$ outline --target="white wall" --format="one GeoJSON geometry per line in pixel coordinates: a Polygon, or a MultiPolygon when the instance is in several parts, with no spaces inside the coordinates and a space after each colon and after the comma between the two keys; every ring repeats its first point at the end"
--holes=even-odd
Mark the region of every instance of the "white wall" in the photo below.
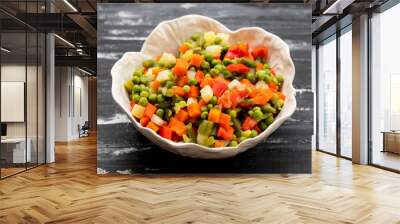
{"type": "Polygon", "coordinates": [[[55,141],[67,141],[79,138],[78,125],[83,125],[88,119],[88,78],[81,72],[75,68],[69,67],[56,67],[55,76],[56,81],[55,86],[56,86],[55,95],[55,141]]]}

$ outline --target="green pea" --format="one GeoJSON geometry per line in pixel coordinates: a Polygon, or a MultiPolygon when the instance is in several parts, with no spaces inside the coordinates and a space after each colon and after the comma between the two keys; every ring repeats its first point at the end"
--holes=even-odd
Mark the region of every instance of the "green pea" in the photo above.
{"type": "Polygon", "coordinates": [[[144,68],[141,68],[137,70],[133,73],[133,76],[138,76],[139,77],[143,75],[144,73],[144,68]]]}
{"type": "Polygon", "coordinates": [[[189,80],[188,83],[190,85],[196,85],[197,84],[197,80],[193,78],[189,80]]]}
{"type": "Polygon", "coordinates": [[[261,80],[265,80],[267,75],[265,71],[263,70],[259,70],[261,71],[257,71],[256,74],[257,78],[261,80]]]}
{"type": "Polygon", "coordinates": [[[148,78],[145,76],[141,76],[140,79],[141,83],[146,84],[149,82],[148,78]]]}
{"type": "Polygon", "coordinates": [[[256,130],[251,130],[250,138],[251,137],[256,137],[258,133],[257,132],[256,130]]]}
{"type": "Polygon", "coordinates": [[[210,99],[210,103],[214,105],[217,104],[217,97],[216,96],[212,96],[211,101],[210,99]]]}
{"type": "Polygon", "coordinates": [[[144,60],[142,64],[143,66],[143,67],[147,68],[151,67],[155,65],[155,61],[150,59],[146,60],[144,60]]]}
{"type": "Polygon", "coordinates": [[[163,95],[159,94],[157,96],[157,102],[161,103],[162,101],[163,103],[164,99],[163,95]]]}
{"type": "Polygon", "coordinates": [[[165,115],[166,120],[170,120],[169,119],[172,115],[173,112],[171,111],[173,110],[167,109],[166,108],[165,115]]]}
{"type": "Polygon", "coordinates": [[[139,93],[140,91],[140,86],[136,85],[134,85],[132,89],[134,93],[139,93]]]}
{"type": "Polygon", "coordinates": [[[165,85],[167,88],[171,88],[176,85],[175,84],[175,83],[171,81],[167,81],[165,84],[165,85]]]}
{"type": "Polygon", "coordinates": [[[252,72],[248,72],[246,75],[246,78],[250,80],[251,82],[255,82],[256,81],[255,77],[256,78],[254,74],[252,72]]]}
{"type": "Polygon", "coordinates": [[[156,115],[162,118],[164,114],[164,110],[160,108],[158,110],[157,108],[156,115]]]}
{"type": "Polygon", "coordinates": [[[214,40],[214,44],[218,44],[222,43],[223,39],[221,37],[217,36],[214,40]]]}
{"type": "Polygon", "coordinates": [[[204,119],[204,120],[208,118],[208,113],[209,112],[205,111],[201,113],[201,118],[204,119]]]}
{"type": "Polygon", "coordinates": [[[268,127],[266,123],[264,122],[260,122],[258,126],[259,126],[261,130],[264,130],[268,127]]]}
{"type": "Polygon", "coordinates": [[[229,114],[232,118],[236,118],[237,114],[236,110],[231,110],[229,113],[229,114]]]}
{"type": "Polygon", "coordinates": [[[200,39],[201,35],[200,34],[196,34],[191,36],[191,40],[196,41],[198,41],[200,39]]]}
{"type": "Polygon", "coordinates": [[[132,81],[133,80],[127,80],[124,84],[125,89],[129,92],[133,92],[132,91],[134,84],[132,81]]]}
{"type": "Polygon", "coordinates": [[[284,79],[284,77],[280,75],[279,75],[277,76],[276,76],[278,83],[283,83],[284,79]]]}
{"type": "Polygon", "coordinates": [[[255,110],[257,111],[253,111],[255,112],[251,115],[257,122],[263,119],[263,112],[262,114],[261,110],[255,110]]]}
{"type": "Polygon", "coordinates": [[[213,104],[209,103],[207,106],[207,107],[210,111],[214,106],[213,104]]]}
{"type": "Polygon", "coordinates": [[[164,94],[168,97],[170,97],[174,96],[174,91],[171,89],[167,89],[166,94],[164,94]]]}
{"type": "Polygon", "coordinates": [[[232,73],[226,69],[222,72],[225,78],[231,78],[232,77],[232,73]]]}
{"type": "Polygon", "coordinates": [[[148,102],[147,98],[143,97],[140,97],[139,104],[143,106],[146,106],[148,102]]]}
{"type": "Polygon", "coordinates": [[[149,96],[149,92],[145,91],[142,91],[140,94],[141,97],[143,97],[147,98],[149,96]]]}
{"type": "Polygon", "coordinates": [[[251,133],[251,130],[245,130],[247,131],[242,131],[241,134],[242,137],[246,137],[246,138],[250,137],[251,133]]]}
{"type": "Polygon", "coordinates": [[[223,62],[224,65],[226,66],[233,63],[233,61],[229,59],[224,59],[223,62]]]}
{"type": "Polygon", "coordinates": [[[190,86],[186,85],[184,87],[183,85],[183,89],[184,93],[188,93],[190,90],[190,86]]]}
{"type": "Polygon", "coordinates": [[[201,66],[201,68],[206,70],[210,69],[210,65],[209,62],[208,62],[204,60],[201,64],[200,68],[201,66]]]}
{"type": "Polygon", "coordinates": [[[226,70],[224,66],[222,64],[218,64],[213,68],[215,69],[219,72],[217,73],[220,73],[224,71],[225,70],[226,70]]]}
{"type": "Polygon", "coordinates": [[[145,85],[141,84],[140,85],[140,89],[141,93],[143,91],[148,91],[148,89],[145,85]]]}
{"type": "Polygon", "coordinates": [[[232,147],[236,147],[238,145],[237,141],[234,140],[232,141],[228,144],[232,147]]]}
{"type": "Polygon", "coordinates": [[[248,137],[241,136],[239,139],[240,142],[242,142],[246,140],[247,138],[248,137]]]}
{"type": "Polygon", "coordinates": [[[132,81],[134,84],[139,84],[141,80],[140,79],[138,76],[133,76],[132,81]]]}
{"type": "Polygon", "coordinates": [[[149,96],[149,101],[154,102],[152,103],[156,102],[157,98],[157,94],[153,93],[152,92],[149,96]]]}
{"type": "Polygon", "coordinates": [[[265,124],[268,126],[273,123],[274,119],[272,115],[268,116],[265,120],[265,124]]]}
{"type": "Polygon", "coordinates": [[[255,68],[256,66],[255,60],[254,62],[253,60],[246,58],[241,58],[240,62],[245,65],[249,67],[255,68]]]}
{"type": "Polygon", "coordinates": [[[262,106],[262,111],[266,113],[271,113],[275,114],[276,113],[276,109],[273,107],[268,103],[266,105],[262,106]]]}
{"type": "Polygon", "coordinates": [[[269,69],[270,67],[268,63],[265,63],[264,65],[264,69],[269,69]]]}
{"type": "Polygon", "coordinates": [[[221,63],[221,61],[219,60],[213,59],[211,63],[211,64],[214,68],[216,65],[220,65],[221,63]]]}
{"type": "Polygon", "coordinates": [[[256,106],[252,108],[254,109],[252,110],[257,111],[261,111],[261,108],[258,106],[256,106]]]}
{"type": "Polygon", "coordinates": [[[133,101],[136,103],[138,103],[140,99],[140,95],[136,94],[134,94],[133,97],[133,101]]]}
{"type": "Polygon", "coordinates": [[[252,118],[254,111],[253,110],[249,110],[248,113],[252,118]]]}
{"type": "Polygon", "coordinates": [[[204,52],[203,55],[205,60],[209,62],[212,62],[213,58],[213,55],[212,54],[208,52],[204,52]]]}
{"type": "Polygon", "coordinates": [[[219,74],[219,70],[215,68],[211,69],[210,72],[211,76],[215,77],[216,76],[219,74]]]}

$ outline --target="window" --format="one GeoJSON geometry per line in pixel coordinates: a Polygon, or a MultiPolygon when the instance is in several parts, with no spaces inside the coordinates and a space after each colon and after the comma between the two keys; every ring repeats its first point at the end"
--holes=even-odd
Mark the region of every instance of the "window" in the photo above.
{"type": "Polygon", "coordinates": [[[351,25],[345,29],[340,37],[340,145],[340,154],[345,157],[352,158],[352,38],[351,25]]]}
{"type": "Polygon", "coordinates": [[[400,6],[399,4],[381,13],[373,15],[371,19],[371,77],[370,118],[371,123],[370,128],[371,151],[370,156],[373,164],[397,170],[400,170],[400,102],[399,98],[400,94],[400,70],[398,56],[398,52],[400,52],[400,45],[398,41],[400,38],[400,33],[393,27],[397,27],[400,20],[400,6]]]}
{"type": "Polygon", "coordinates": [[[317,61],[318,65],[318,135],[318,149],[332,153],[336,153],[336,105],[336,41],[335,37],[333,37],[325,43],[319,45],[318,52],[318,57],[317,61]]]}

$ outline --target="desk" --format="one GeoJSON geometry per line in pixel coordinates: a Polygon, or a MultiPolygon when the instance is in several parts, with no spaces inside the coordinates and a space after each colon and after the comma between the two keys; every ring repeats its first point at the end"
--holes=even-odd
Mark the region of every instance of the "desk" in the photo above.
{"type": "Polygon", "coordinates": [[[383,133],[383,151],[381,152],[390,152],[400,154],[400,131],[384,131],[380,133],[383,133]]]}
{"type": "Polygon", "coordinates": [[[6,163],[21,163],[30,162],[31,160],[31,139],[29,138],[28,137],[25,143],[25,138],[4,138],[6,139],[1,139],[2,151],[2,159],[6,159],[6,163]],[[26,149],[26,153],[25,150],[25,146],[26,142],[28,143],[26,149]]]}

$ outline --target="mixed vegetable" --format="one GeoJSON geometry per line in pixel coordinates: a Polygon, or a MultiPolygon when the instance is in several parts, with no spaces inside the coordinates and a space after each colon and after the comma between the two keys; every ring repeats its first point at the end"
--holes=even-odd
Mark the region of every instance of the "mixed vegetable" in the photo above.
{"type": "Polygon", "coordinates": [[[270,125],[284,105],[285,96],[281,91],[284,80],[267,62],[268,54],[268,48],[261,46],[250,50],[247,43],[239,43],[231,46],[228,41],[229,35],[222,33],[207,32],[195,35],[180,45],[178,56],[168,53],[164,53],[155,60],[145,60],[142,67],[133,72],[132,79],[127,81],[124,85],[130,97],[133,117],[137,119],[143,127],[148,127],[164,138],[177,142],[192,142],[208,147],[214,147],[237,146],[240,142],[256,136],[270,125]]]}

